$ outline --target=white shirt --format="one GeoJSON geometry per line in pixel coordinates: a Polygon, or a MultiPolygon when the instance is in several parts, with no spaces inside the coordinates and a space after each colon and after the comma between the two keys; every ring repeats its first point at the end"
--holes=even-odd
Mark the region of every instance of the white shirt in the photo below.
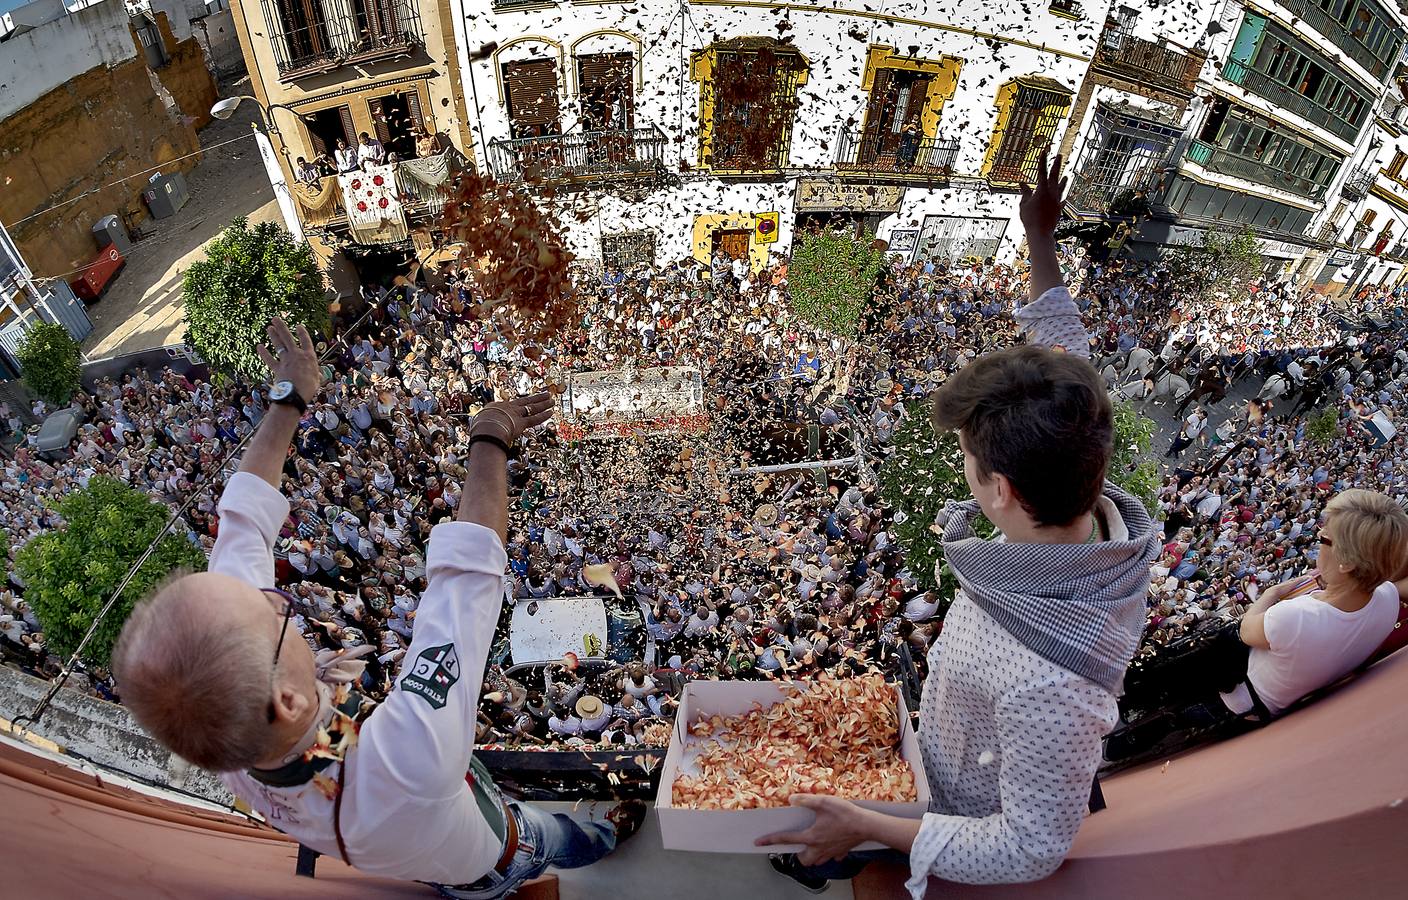
{"type": "MultiPolygon", "coordinates": [[[[500,606],[498,595],[507,557],[496,533],[473,523],[445,522],[433,528],[429,544],[429,586],[422,599],[402,681],[363,723],[357,744],[348,756],[340,825],[349,857],[361,871],[386,877],[450,884],[469,884],[492,869],[502,853],[502,843],[486,822],[464,781],[472,752],[478,697],[500,606]],[[417,669],[452,673],[440,706],[405,685],[417,669]]],[[[262,587],[274,585],[273,543],[289,510],[287,499],[260,478],[245,472],[232,475],[219,504],[221,528],[208,568],[262,587]]],[[[333,802],[312,782],[288,788],[271,788],[243,772],[221,773],[220,780],[275,827],[325,855],[340,858],[333,825],[333,802]]],[[[322,773],[336,782],[337,763],[322,773]]]]}
{"type": "MultiPolygon", "coordinates": [[[[1367,606],[1355,612],[1345,612],[1317,598],[1319,592],[1278,602],[1266,611],[1263,622],[1269,649],[1252,648],[1248,664],[1248,679],[1271,713],[1279,713],[1309,693],[1341,678],[1363,662],[1392,633],[1399,609],[1398,591],[1392,582],[1386,582],[1376,587],[1367,606]]],[[[1244,688],[1223,696],[1230,709],[1246,712],[1252,706],[1244,688]],[[1244,697],[1246,709],[1239,708],[1244,697]]]]}

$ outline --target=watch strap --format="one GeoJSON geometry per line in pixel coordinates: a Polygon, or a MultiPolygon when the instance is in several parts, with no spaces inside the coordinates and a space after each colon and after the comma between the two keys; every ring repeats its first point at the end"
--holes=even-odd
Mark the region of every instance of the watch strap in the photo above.
{"type": "Polygon", "coordinates": [[[296,387],[291,387],[290,392],[287,396],[277,399],[271,398],[270,402],[275,403],[282,404],[294,407],[301,415],[306,412],[308,405],[307,401],[300,394],[296,387]]]}

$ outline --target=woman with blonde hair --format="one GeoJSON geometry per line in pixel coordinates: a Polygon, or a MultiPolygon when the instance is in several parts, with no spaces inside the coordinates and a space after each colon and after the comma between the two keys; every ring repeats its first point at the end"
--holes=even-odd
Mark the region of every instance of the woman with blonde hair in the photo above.
{"type": "Polygon", "coordinates": [[[1120,702],[1121,716],[1127,725],[1107,737],[1105,756],[1110,763],[1127,759],[1154,748],[1175,730],[1224,724],[1233,716],[1262,723],[1284,712],[1303,697],[1343,677],[1368,660],[1392,633],[1399,614],[1399,589],[1393,581],[1408,575],[1408,514],[1386,494],[1354,488],[1338,495],[1328,503],[1318,529],[1319,552],[1316,571],[1265,589],[1236,624],[1195,637],[1173,653],[1131,666],[1120,702]]]}

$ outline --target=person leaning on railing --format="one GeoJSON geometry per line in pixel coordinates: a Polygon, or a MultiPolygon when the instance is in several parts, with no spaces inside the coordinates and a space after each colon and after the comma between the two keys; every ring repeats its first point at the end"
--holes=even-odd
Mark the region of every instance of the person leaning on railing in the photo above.
{"type": "Polygon", "coordinates": [[[309,334],[300,325],[297,340],[277,318],[258,353],[274,375],[271,402],[219,502],[220,527],[207,572],[179,576],[133,609],[114,650],[114,668],[124,701],[142,726],[166,747],[190,762],[220,774],[223,784],[277,828],[309,847],[375,875],[434,883],[447,897],[500,898],[550,865],[567,868],[594,863],[637,829],[644,816],[644,804],[620,804],[601,822],[580,823],[504,799],[472,751],[481,683],[501,604],[507,522],[507,457],[522,433],[550,419],[554,403],[548,392],[495,403],[478,412],[470,429],[465,485],[456,519],[436,525],[429,536],[426,586],[400,680],[380,705],[357,692],[365,652],[330,649],[315,655],[298,633],[288,634],[294,598],[274,587],[274,544],[290,510],[281,490],[283,464],[301,415],[320,392],[322,376],[309,334]]]}

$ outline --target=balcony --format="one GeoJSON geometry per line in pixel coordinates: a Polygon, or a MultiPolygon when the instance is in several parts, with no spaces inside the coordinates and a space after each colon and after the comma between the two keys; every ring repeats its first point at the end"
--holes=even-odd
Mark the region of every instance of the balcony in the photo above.
{"type": "MultiPolygon", "coordinates": [[[[1278,0],[1279,4],[1292,13],[1347,54],[1377,79],[1382,79],[1389,69],[1391,62],[1380,59],[1339,21],[1324,10],[1313,0],[1278,0]]],[[[1385,23],[1391,26],[1392,19],[1385,23]]]]}
{"type": "Polygon", "coordinates": [[[1195,139],[1190,145],[1186,153],[1187,159],[1211,171],[1243,179],[1261,185],[1295,194],[1310,200],[1321,200],[1324,196],[1328,187],[1301,176],[1272,168],[1260,160],[1235,154],[1195,139]]]}
{"type": "Polygon", "coordinates": [[[553,0],[492,0],[492,9],[497,12],[539,8],[554,5],[553,0]]]}
{"type": "Polygon", "coordinates": [[[1090,66],[1104,73],[1139,83],[1147,83],[1191,97],[1206,55],[1203,51],[1187,52],[1131,35],[1111,19],[1107,24],[1090,66]]]}
{"type": "Polygon", "coordinates": [[[885,175],[908,175],[932,178],[947,178],[952,176],[959,148],[959,140],[933,137],[906,137],[901,134],[885,133],[881,134],[843,131],[839,134],[835,166],[839,170],[852,170],[885,175]]]}
{"type": "Polygon", "coordinates": [[[666,138],[658,127],[651,126],[627,131],[598,131],[492,141],[488,148],[489,164],[495,179],[506,182],[532,181],[547,184],[558,184],[614,178],[636,178],[664,174],[663,155],[666,138]]]}
{"type": "Polygon", "coordinates": [[[1323,128],[1346,142],[1354,143],[1363,124],[1356,125],[1341,118],[1304,95],[1260,72],[1234,60],[1228,60],[1221,71],[1223,78],[1270,102],[1274,106],[1285,110],[1323,128]]]}
{"type": "Polygon", "coordinates": [[[1048,7],[1050,13],[1057,16],[1078,21],[1084,18],[1082,6],[1077,0],[1050,0],[1048,7]]]}
{"type": "Polygon", "coordinates": [[[423,33],[417,3],[412,0],[313,0],[260,0],[269,33],[277,36],[271,43],[280,80],[289,81],[331,71],[341,66],[406,55],[423,44],[423,33]]]}
{"type": "Polygon", "coordinates": [[[1341,188],[1340,194],[1343,199],[1354,202],[1364,199],[1367,195],[1375,180],[1375,173],[1370,169],[1364,169],[1351,174],[1341,188]]]}
{"type": "MultiPolygon", "coordinates": [[[[452,148],[435,157],[394,163],[396,187],[401,200],[407,225],[414,225],[438,219],[447,201],[454,174],[464,166],[464,157],[452,148]],[[430,183],[441,177],[445,179],[437,184],[430,183]]],[[[342,191],[336,176],[328,176],[321,179],[318,185],[293,185],[301,219],[305,228],[344,231],[349,227],[342,191]]]]}

